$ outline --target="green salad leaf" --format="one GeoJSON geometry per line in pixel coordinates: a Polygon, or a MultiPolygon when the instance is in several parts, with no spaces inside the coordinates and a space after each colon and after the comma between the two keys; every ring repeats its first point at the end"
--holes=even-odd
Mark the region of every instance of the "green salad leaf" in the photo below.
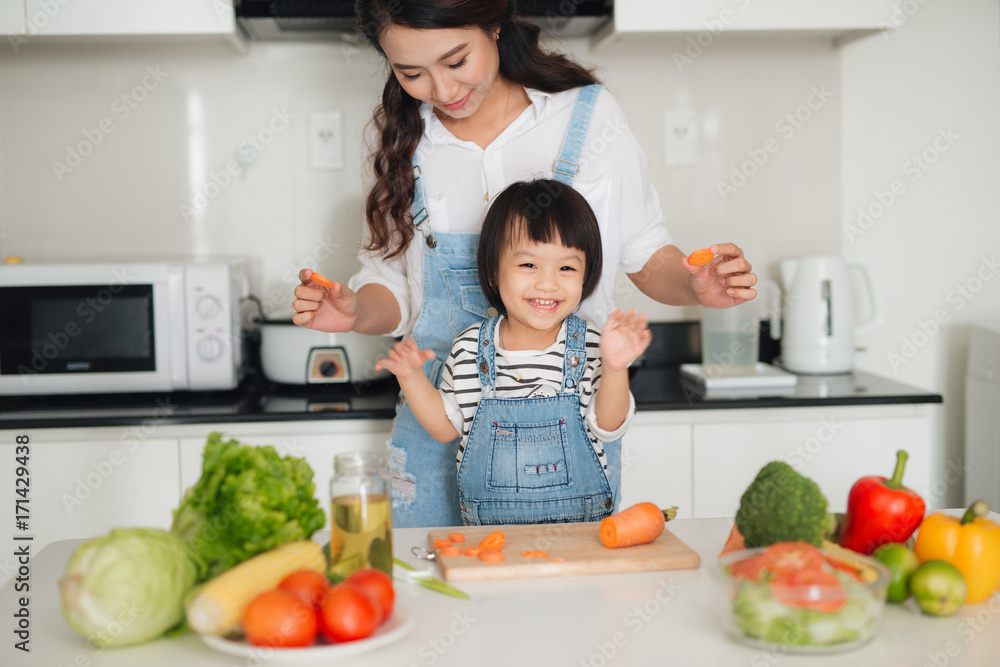
{"type": "Polygon", "coordinates": [[[224,441],[220,433],[211,433],[204,451],[202,475],[198,482],[187,490],[174,515],[171,532],[181,538],[208,568],[203,579],[210,578],[255,555],[289,542],[308,538],[325,524],[325,515],[314,495],[313,471],[304,459],[289,456],[281,457],[273,447],[242,445],[234,439],[224,441]]]}

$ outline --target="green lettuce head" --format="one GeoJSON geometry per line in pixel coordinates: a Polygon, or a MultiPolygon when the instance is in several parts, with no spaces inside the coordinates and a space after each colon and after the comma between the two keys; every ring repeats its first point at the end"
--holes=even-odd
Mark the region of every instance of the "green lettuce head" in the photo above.
{"type": "Polygon", "coordinates": [[[71,558],[67,574],[60,582],[63,613],[72,629],[98,647],[111,648],[144,642],[160,636],[184,621],[184,597],[198,580],[199,570],[183,540],[165,531],[153,529],[118,529],[105,536],[89,540],[78,547],[71,558]]]}

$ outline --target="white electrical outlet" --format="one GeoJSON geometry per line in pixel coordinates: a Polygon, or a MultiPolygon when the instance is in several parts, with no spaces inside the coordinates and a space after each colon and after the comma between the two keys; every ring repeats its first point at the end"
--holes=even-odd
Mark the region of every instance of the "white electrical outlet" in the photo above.
{"type": "Polygon", "coordinates": [[[665,113],[665,161],[668,166],[689,166],[697,163],[697,137],[695,112],[691,109],[668,109],[665,113]]]}
{"type": "Polygon", "coordinates": [[[310,167],[315,170],[336,170],[344,167],[343,148],[342,115],[341,111],[330,111],[326,112],[314,112],[310,114],[310,167]]]}

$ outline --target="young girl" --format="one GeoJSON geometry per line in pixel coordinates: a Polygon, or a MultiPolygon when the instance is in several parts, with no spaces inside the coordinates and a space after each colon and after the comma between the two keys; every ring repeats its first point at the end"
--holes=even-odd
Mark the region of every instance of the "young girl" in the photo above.
{"type": "Polygon", "coordinates": [[[443,444],[462,437],[458,455],[459,506],[466,525],[485,524],[596,521],[614,512],[617,493],[609,481],[619,477],[608,473],[605,447],[617,447],[635,412],[626,367],[648,347],[651,337],[644,315],[614,311],[600,333],[572,313],[598,286],[602,269],[602,248],[598,223],[587,201],[572,188],[551,180],[514,183],[497,196],[485,218],[477,255],[480,284],[491,306],[499,313],[461,332],[443,369],[440,389],[433,387],[422,367],[436,356],[432,350],[420,350],[412,338],[399,343],[375,366],[395,373],[411,410],[428,433],[443,444]]]}

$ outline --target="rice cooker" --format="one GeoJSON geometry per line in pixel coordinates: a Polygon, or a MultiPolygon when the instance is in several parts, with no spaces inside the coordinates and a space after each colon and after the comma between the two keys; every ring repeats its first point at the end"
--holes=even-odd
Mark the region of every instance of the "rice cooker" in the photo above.
{"type": "Polygon", "coordinates": [[[327,333],[299,327],[289,320],[269,320],[262,323],[260,334],[262,371],[268,380],[284,384],[297,385],[369,382],[387,377],[388,371],[378,371],[373,367],[377,361],[385,357],[394,340],[388,337],[372,336],[350,332],[327,333]]]}

